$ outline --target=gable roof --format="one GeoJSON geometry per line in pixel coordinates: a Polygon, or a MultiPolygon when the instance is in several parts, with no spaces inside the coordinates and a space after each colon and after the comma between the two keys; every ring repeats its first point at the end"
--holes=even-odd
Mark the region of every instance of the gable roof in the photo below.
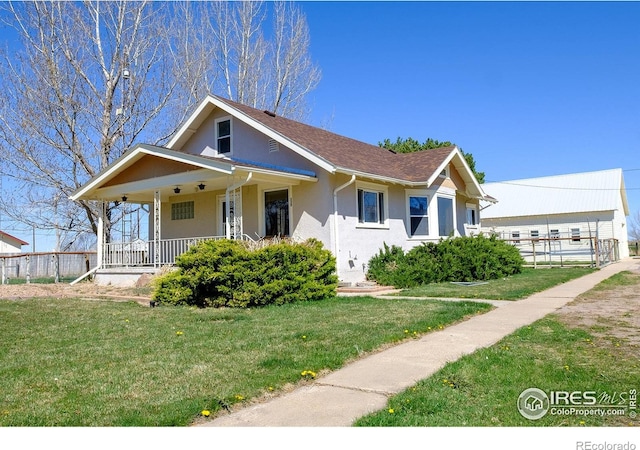
{"type": "Polygon", "coordinates": [[[162,175],[157,175],[141,183],[139,180],[117,180],[118,176],[125,170],[142,161],[147,156],[155,157],[192,167],[191,174],[196,178],[202,177],[200,168],[224,175],[232,175],[237,169],[268,174],[276,174],[285,175],[292,179],[316,180],[314,172],[244,160],[225,159],[202,155],[196,155],[180,152],[162,147],[145,144],[139,144],[132,148],[76,191],[70,196],[70,200],[89,199],[98,199],[95,192],[102,188],[110,189],[119,194],[109,193],[118,197],[123,194],[120,184],[132,181],[138,183],[137,189],[156,189],[163,184],[162,175]],[[116,180],[115,187],[109,186],[116,180]]]}
{"type": "Polygon", "coordinates": [[[392,182],[411,185],[430,185],[447,164],[453,163],[462,176],[467,186],[467,196],[485,198],[485,194],[473,175],[459,149],[455,146],[407,154],[398,154],[378,146],[366,143],[244,105],[236,102],[211,95],[206,98],[170,141],[166,147],[179,150],[215,108],[220,108],[240,120],[244,122],[331,173],[342,172],[392,182]]]}
{"type": "Polygon", "coordinates": [[[623,177],[621,168],[608,170],[571,174],[488,183],[482,185],[485,192],[500,199],[500,202],[483,210],[483,219],[510,217],[531,216],[602,211],[609,211],[617,209],[621,200],[624,214],[628,216],[629,212],[623,177]]]}
{"type": "Polygon", "coordinates": [[[28,243],[22,240],[7,233],[0,230],[0,238],[4,238],[9,239],[14,241],[20,245],[29,245],[28,243]]]}

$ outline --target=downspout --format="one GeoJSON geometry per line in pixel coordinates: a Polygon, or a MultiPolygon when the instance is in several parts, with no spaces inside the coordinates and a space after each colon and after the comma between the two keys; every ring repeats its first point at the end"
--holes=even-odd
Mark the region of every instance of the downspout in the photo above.
{"type": "Polygon", "coordinates": [[[231,239],[230,232],[230,204],[229,202],[230,198],[229,196],[230,192],[235,190],[241,187],[250,181],[252,177],[253,173],[250,171],[246,179],[237,183],[227,188],[225,194],[225,201],[227,206],[226,209],[226,218],[225,235],[227,239],[231,239]]]}
{"type": "Polygon", "coordinates": [[[354,183],[356,179],[355,173],[350,180],[342,185],[334,189],[333,194],[334,212],[333,216],[334,220],[334,254],[336,258],[336,271],[339,280],[340,278],[340,273],[338,257],[339,246],[338,241],[339,241],[338,222],[338,207],[337,196],[338,192],[345,188],[354,183]]]}

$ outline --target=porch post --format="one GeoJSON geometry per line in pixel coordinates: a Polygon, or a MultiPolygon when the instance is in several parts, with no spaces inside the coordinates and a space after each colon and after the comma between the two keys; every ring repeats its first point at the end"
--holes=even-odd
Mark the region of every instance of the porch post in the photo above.
{"type": "Polygon", "coordinates": [[[104,257],[105,229],[104,224],[105,206],[105,202],[99,202],[99,209],[97,229],[97,266],[104,266],[105,262],[104,257]]]}
{"type": "Polygon", "coordinates": [[[154,267],[159,268],[161,264],[161,259],[160,255],[161,251],[161,197],[160,191],[155,191],[154,196],[154,267]]]}

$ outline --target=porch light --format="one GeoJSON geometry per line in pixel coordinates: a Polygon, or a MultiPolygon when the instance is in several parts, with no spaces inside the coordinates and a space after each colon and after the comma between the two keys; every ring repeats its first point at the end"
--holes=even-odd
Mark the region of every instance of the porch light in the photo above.
{"type": "Polygon", "coordinates": [[[177,185],[174,190],[174,193],[178,194],[182,191],[181,190],[177,185]]]}
{"type": "Polygon", "coordinates": [[[205,189],[206,186],[202,183],[201,182],[198,186],[199,190],[201,190],[201,191],[205,189]]]}
{"type": "Polygon", "coordinates": [[[126,194],[122,196],[122,202],[126,202],[128,198],[126,195],[126,194]]]}

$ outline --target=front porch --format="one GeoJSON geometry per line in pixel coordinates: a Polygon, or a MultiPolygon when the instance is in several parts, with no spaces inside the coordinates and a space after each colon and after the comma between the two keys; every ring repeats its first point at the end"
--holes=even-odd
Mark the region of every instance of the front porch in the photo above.
{"type": "Polygon", "coordinates": [[[112,283],[119,270],[130,285],[133,274],[154,273],[163,267],[174,265],[177,257],[199,242],[218,239],[256,240],[272,236],[290,236],[294,228],[291,222],[293,188],[303,182],[317,182],[314,174],[281,167],[264,167],[257,163],[239,162],[226,159],[187,155],[161,148],[138,147],[129,153],[71,198],[95,201],[98,218],[97,266],[91,273],[102,274],[109,272],[112,283]],[[138,215],[137,221],[131,217],[134,211],[138,215]],[[141,224],[139,214],[145,215],[141,224]],[[113,224],[107,227],[108,220],[113,224]]]}

